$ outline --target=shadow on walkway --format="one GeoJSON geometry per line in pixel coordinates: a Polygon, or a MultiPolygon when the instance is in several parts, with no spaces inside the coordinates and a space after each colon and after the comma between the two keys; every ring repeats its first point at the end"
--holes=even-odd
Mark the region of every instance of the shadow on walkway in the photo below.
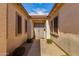
{"type": "Polygon", "coordinates": [[[40,56],[40,40],[39,39],[35,39],[32,43],[26,43],[28,42],[23,43],[20,47],[16,48],[9,56],[40,56]]]}
{"type": "Polygon", "coordinates": [[[9,56],[27,56],[28,53],[33,43],[30,43],[24,42],[20,47],[16,48],[13,52],[8,55],[9,56]]]}
{"type": "Polygon", "coordinates": [[[23,56],[27,56],[29,51],[30,51],[31,47],[33,43],[25,43],[21,46],[25,47],[25,51],[23,55],[23,56]]]}
{"type": "Polygon", "coordinates": [[[40,40],[39,39],[35,39],[30,50],[28,54],[28,56],[40,56],[40,40]]]}

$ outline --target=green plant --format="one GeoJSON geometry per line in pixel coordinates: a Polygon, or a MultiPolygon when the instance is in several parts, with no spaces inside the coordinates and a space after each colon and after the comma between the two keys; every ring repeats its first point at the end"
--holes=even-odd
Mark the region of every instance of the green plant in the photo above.
{"type": "Polygon", "coordinates": [[[28,37],[27,39],[27,43],[32,43],[32,41],[33,41],[31,37],[28,37]]]}
{"type": "Polygon", "coordinates": [[[19,46],[21,47],[16,48],[12,54],[14,56],[22,56],[23,55],[25,51],[25,47],[19,46]]]}
{"type": "Polygon", "coordinates": [[[48,44],[52,44],[53,40],[52,42],[52,39],[47,39],[47,42],[48,44]]]}

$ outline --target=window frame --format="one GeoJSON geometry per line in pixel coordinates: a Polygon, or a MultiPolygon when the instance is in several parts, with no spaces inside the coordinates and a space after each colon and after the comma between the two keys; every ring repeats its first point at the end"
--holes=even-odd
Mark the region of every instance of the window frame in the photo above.
{"type": "Polygon", "coordinates": [[[16,14],[16,26],[15,24],[16,28],[16,36],[20,34],[22,34],[22,17],[17,11],[16,14]]]}
{"type": "Polygon", "coordinates": [[[25,34],[27,31],[27,20],[25,18],[25,34]]]}
{"type": "Polygon", "coordinates": [[[53,21],[54,25],[54,28],[53,26],[54,29],[53,30],[55,31],[53,32],[58,34],[58,17],[57,15],[54,19],[54,23],[53,21]]]}

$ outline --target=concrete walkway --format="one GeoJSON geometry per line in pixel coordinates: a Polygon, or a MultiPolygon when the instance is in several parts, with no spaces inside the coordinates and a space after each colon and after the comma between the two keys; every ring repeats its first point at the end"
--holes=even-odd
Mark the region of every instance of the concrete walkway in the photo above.
{"type": "Polygon", "coordinates": [[[28,54],[28,56],[40,56],[40,40],[39,39],[35,39],[30,50],[28,54]]]}
{"type": "Polygon", "coordinates": [[[25,43],[21,46],[25,47],[25,51],[23,55],[23,56],[27,56],[29,51],[30,51],[31,47],[33,43],[25,43]]]}
{"type": "Polygon", "coordinates": [[[53,43],[52,44],[48,44],[46,41],[46,39],[35,39],[33,43],[28,43],[30,44],[25,43],[24,46],[26,50],[23,56],[62,56],[66,55],[62,50],[53,43]]]}
{"type": "Polygon", "coordinates": [[[66,55],[62,50],[53,43],[52,44],[48,44],[46,40],[47,39],[42,39],[40,40],[41,50],[41,56],[62,56],[66,55]]]}

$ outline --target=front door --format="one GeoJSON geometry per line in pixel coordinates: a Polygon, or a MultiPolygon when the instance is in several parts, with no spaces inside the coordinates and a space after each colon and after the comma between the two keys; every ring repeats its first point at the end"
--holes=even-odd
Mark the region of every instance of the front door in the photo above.
{"type": "Polygon", "coordinates": [[[35,32],[35,38],[38,39],[44,39],[45,37],[45,24],[35,24],[34,28],[35,32]]]}

